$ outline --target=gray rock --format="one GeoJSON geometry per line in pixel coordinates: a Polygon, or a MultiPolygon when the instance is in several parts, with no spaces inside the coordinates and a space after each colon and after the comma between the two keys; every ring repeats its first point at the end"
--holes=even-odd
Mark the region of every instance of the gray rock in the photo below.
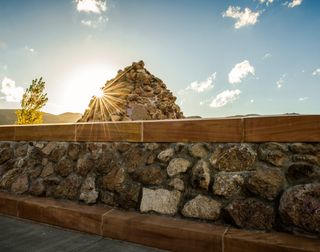
{"type": "Polygon", "coordinates": [[[13,158],[14,154],[13,150],[10,146],[6,146],[0,149],[0,165],[4,163],[10,159],[13,158]]]}
{"type": "Polygon", "coordinates": [[[320,168],[317,166],[311,164],[305,163],[294,163],[288,167],[286,174],[286,177],[289,182],[293,184],[302,184],[311,183],[315,181],[319,181],[320,183],[320,168]]]}
{"type": "Polygon", "coordinates": [[[42,150],[42,151],[45,155],[49,155],[53,150],[54,149],[57,147],[57,143],[55,142],[49,142],[42,150]]]}
{"type": "Polygon", "coordinates": [[[22,175],[18,177],[16,181],[12,183],[11,190],[13,192],[18,194],[22,194],[28,191],[29,185],[28,176],[26,175],[22,175]]]}
{"type": "Polygon", "coordinates": [[[207,147],[204,144],[200,143],[195,143],[197,144],[192,144],[189,148],[189,153],[195,158],[199,158],[199,159],[207,157],[208,153],[207,147]]]}
{"type": "Polygon", "coordinates": [[[184,191],[184,183],[182,179],[178,178],[174,178],[169,182],[169,186],[173,187],[176,190],[180,191],[184,191]]]}
{"type": "Polygon", "coordinates": [[[55,169],[56,173],[64,177],[68,176],[69,174],[73,172],[75,166],[73,161],[65,157],[64,157],[56,164],[55,169]]]}
{"type": "Polygon", "coordinates": [[[210,173],[209,166],[208,162],[201,160],[196,163],[196,164],[192,169],[192,176],[191,180],[192,182],[192,186],[195,188],[199,188],[203,189],[208,190],[208,189],[210,182],[210,173]]]}
{"type": "MultiPolygon", "coordinates": [[[[66,152],[65,146],[61,144],[55,144],[55,145],[51,151],[50,150],[49,158],[50,161],[58,162],[64,155],[66,152]]],[[[42,150],[45,154],[46,152],[44,151],[50,143],[42,150]]],[[[47,151],[48,153],[49,151],[49,150],[47,151]]]]}
{"type": "Polygon", "coordinates": [[[15,150],[15,156],[18,157],[23,157],[27,155],[28,148],[28,144],[26,143],[24,144],[18,144],[15,150]]]}
{"type": "Polygon", "coordinates": [[[289,145],[289,147],[290,151],[296,154],[315,154],[317,152],[317,148],[313,144],[305,143],[293,143],[289,145]]]}
{"type": "Polygon", "coordinates": [[[79,199],[84,201],[87,204],[91,204],[96,203],[99,193],[100,192],[96,191],[95,182],[95,176],[91,175],[88,175],[86,179],[84,181],[81,187],[80,191],[80,195],[79,199]]]}
{"type": "Polygon", "coordinates": [[[173,156],[175,152],[173,148],[169,148],[165,150],[161,152],[160,152],[157,158],[162,162],[168,162],[173,156]]]}
{"type": "Polygon", "coordinates": [[[314,183],[312,184],[298,185],[290,188],[284,192],[280,200],[279,211],[282,219],[285,224],[293,225],[311,232],[320,233],[320,183],[314,183]]]}
{"type": "Polygon", "coordinates": [[[222,196],[228,199],[238,194],[241,190],[243,186],[245,181],[243,176],[238,173],[228,173],[222,172],[215,175],[215,177],[213,187],[213,193],[216,195],[222,196]]]}
{"type": "Polygon", "coordinates": [[[167,172],[170,177],[174,176],[181,173],[185,173],[188,169],[189,168],[190,168],[192,164],[189,160],[182,158],[175,158],[171,160],[167,168],[167,172]]]}
{"type": "Polygon", "coordinates": [[[154,211],[158,213],[164,214],[173,215],[177,212],[179,201],[180,203],[181,193],[178,191],[171,191],[163,189],[158,189],[154,190],[146,188],[143,188],[140,210],[142,212],[154,211]]]}
{"type": "Polygon", "coordinates": [[[219,218],[221,210],[222,204],[219,202],[208,197],[200,195],[198,195],[198,196],[191,200],[187,202],[184,206],[182,210],[182,215],[186,217],[198,218],[203,219],[212,220],[216,220],[219,218]]]}
{"type": "Polygon", "coordinates": [[[214,152],[210,158],[210,162],[213,167],[221,171],[239,171],[252,170],[254,169],[253,165],[255,162],[257,154],[249,145],[245,144],[237,145],[231,147],[223,148],[217,148],[214,152]]]}
{"type": "Polygon", "coordinates": [[[4,189],[8,189],[10,188],[12,184],[16,179],[19,175],[20,173],[20,169],[16,168],[15,169],[11,169],[3,175],[0,179],[0,188],[4,189]]]}
{"type": "Polygon", "coordinates": [[[270,200],[274,200],[280,193],[283,190],[285,181],[284,177],[282,173],[279,169],[275,168],[267,167],[269,168],[261,167],[251,174],[248,179],[246,184],[248,189],[252,192],[266,199],[270,200]]]}
{"type": "Polygon", "coordinates": [[[70,143],[68,147],[67,152],[68,156],[73,160],[77,160],[81,151],[81,145],[77,143],[70,143]]]}
{"type": "Polygon", "coordinates": [[[264,143],[259,146],[258,154],[260,159],[269,163],[275,166],[284,166],[288,160],[286,152],[288,151],[287,146],[283,144],[275,143],[264,143]]]}
{"type": "Polygon", "coordinates": [[[54,166],[52,162],[50,162],[46,164],[43,169],[40,175],[42,177],[46,177],[52,175],[54,172],[54,166]]]}

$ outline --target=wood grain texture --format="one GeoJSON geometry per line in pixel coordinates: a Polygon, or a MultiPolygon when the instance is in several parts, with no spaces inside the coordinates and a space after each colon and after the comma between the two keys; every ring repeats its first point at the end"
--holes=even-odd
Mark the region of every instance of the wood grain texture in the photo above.
{"type": "Polygon", "coordinates": [[[222,251],[222,235],[226,228],[222,226],[216,226],[209,224],[176,219],[167,217],[159,216],[145,215],[137,213],[114,210],[104,216],[103,221],[103,236],[128,241],[162,249],[173,251],[222,251]]]}
{"type": "Polygon", "coordinates": [[[0,141],[14,141],[15,131],[15,127],[13,126],[0,126],[0,141]]]}
{"type": "Polygon", "coordinates": [[[271,141],[280,142],[320,142],[320,116],[316,115],[311,115],[309,116],[279,116],[267,117],[245,118],[244,121],[244,126],[245,130],[244,137],[244,142],[267,142],[271,141]]]}
{"type": "Polygon", "coordinates": [[[76,124],[76,141],[105,141],[103,142],[112,141],[118,141],[137,142],[141,142],[141,123],[137,122],[133,123],[125,123],[122,122],[118,123],[96,123],[76,124]]]}
{"type": "Polygon", "coordinates": [[[200,142],[204,141],[207,142],[241,142],[242,138],[242,122],[241,118],[236,118],[234,119],[211,119],[191,120],[187,120],[155,121],[149,122],[147,121],[143,122],[143,138],[144,142],[200,142]]]}
{"type": "Polygon", "coordinates": [[[258,232],[241,230],[239,229],[231,228],[227,233],[224,238],[224,252],[257,252],[255,251],[263,252],[305,252],[309,251],[318,252],[320,251],[320,240],[301,237],[284,233],[271,232],[269,233],[258,232]]]}
{"type": "Polygon", "coordinates": [[[16,126],[15,135],[15,141],[74,141],[75,139],[75,125],[73,124],[58,124],[56,125],[32,125],[16,126]]]}
{"type": "Polygon", "coordinates": [[[18,212],[17,208],[18,204],[18,200],[16,196],[13,196],[7,193],[1,192],[0,193],[0,213],[3,214],[13,216],[17,216],[18,212]]]}

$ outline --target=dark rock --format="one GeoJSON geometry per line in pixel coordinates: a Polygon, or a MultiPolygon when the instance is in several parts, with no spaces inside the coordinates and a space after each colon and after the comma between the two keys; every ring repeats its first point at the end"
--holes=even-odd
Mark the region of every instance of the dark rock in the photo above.
{"type": "Polygon", "coordinates": [[[209,166],[208,162],[201,160],[196,163],[196,165],[192,168],[192,172],[191,183],[194,188],[199,188],[203,189],[208,190],[208,189],[210,182],[210,173],[209,166]]]}
{"type": "Polygon", "coordinates": [[[284,166],[285,164],[288,160],[287,155],[287,150],[288,152],[287,146],[277,143],[264,143],[259,146],[258,154],[260,159],[269,163],[275,166],[284,166]]]}
{"type": "Polygon", "coordinates": [[[76,167],[76,172],[82,176],[84,177],[85,176],[89,173],[88,172],[94,169],[94,161],[90,158],[90,154],[89,156],[88,154],[83,157],[78,159],[76,167]]]}
{"type": "Polygon", "coordinates": [[[56,164],[55,169],[56,173],[64,177],[68,176],[69,174],[73,172],[75,166],[73,161],[65,157],[64,157],[56,164]]]}
{"type": "Polygon", "coordinates": [[[42,177],[46,177],[52,175],[54,172],[54,166],[52,162],[50,162],[46,164],[43,169],[40,175],[42,177]]]}
{"type": "Polygon", "coordinates": [[[4,146],[4,147],[0,149],[0,165],[4,163],[10,159],[12,159],[14,157],[14,153],[12,148],[9,146],[4,146]]]}
{"type": "Polygon", "coordinates": [[[28,144],[24,143],[26,144],[19,144],[16,146],[15,153],[15,157],[23,157],[27,155],[28,148],[28,144]]]}
{"type": "Polygon", "coordinates": [[[44,182],[42,178],[39,178],[31,182],[31,184],[29,190],[30,194],[37,196],[41,196],[45,194],[46,188],[44,184],[44,182]]]}
{"type": "Polygon", "coordinates": [[[100,200],[101,202],[110,206],[118,206],[118,205],[115,200],[115,196],[113,192],[105,191],[101,191],[100,196],[100,200]]]}
{"type": "Polygon", "coordinates": [[[231,198],[241,192],[243,186],[245,181],[243,175],[239,173],[229,173],[221,172],[216,175],[215,174],[215,178],[213,186],[213,193],[216,195],[222,196],[228,199],[231,198]]]}
{"type": "Polygon", "coordinates": [[[22,175],[18,177],[16,181],[12,183],[11,187],[11,191],[17,194],[22,194],[28,191],[29,185],[28,176],[26,175],[22,175]]]}
{"type": "Polygon", "coordinates": [[[293,143],[289,145],[289,147],[290,151],[296,154],[315,154],[317,152],[317,148],[312,144],[306,143],[293,143]]]}
{"type": "Polygon", "coordinates": [[[55,193],[54,191],[54,196],[58,198],[64,198],[72,200],[76,200],[78,194],[79,188],[81,185],[82,179],[81,177],[74,174],[71,174],[59,184],[56,188],[55,193]]]}
{"type": "Polygon", "coordinates": [[[119,190],[119,189],[124,182],[125,180],[125,174],[124,169],[119,167],[115,166],[108,174],[102,177],[102,189],[108,190],[111,191],[115,191],[119,190]]]}
{"type": "Polygon", "coordinates": [[[30,179],[36,178],[36,177],[40,176],[40,175],[42,171],[43,167],[39,160],[29,159],[27,162],[25,169],[25,172],[29,175],[30,179]]]}
{"type": "Polygon", "coordinates": [[[283,189],[285,181],[284,177],[282,173],[279,169],[275,168],[267,167],[269,168],[261,167],[251,174],[248,179],[246,184],[248,189],[252,192],[260,196],[269,200],[274,200],[280,193],[283,189]]]}
{"type": "Polygon", "coordinates": [[[118,193],[116,193],[115,198],[117,203],[122,207],[126,209],[132,208],[137,209],[139,205],[139,198],[141,190],[141,186],[139,183],[129,182],[131,183],[126,183],[121,185],[119,189],[118,187],[118,193]]]}
{"type": "Polygon", "coordinates": [[[217,148],[212,155],[210,159],[210,163],[211,163],[213,167],[221,171],[241,171],[250,170],[254,169],[253,165],[255,162],[257,156],[255,152],[249,145],[242,144],[226,148],[217,148]]]}
{"type": "Polygon", "coordinates": [[[284,223],[291,225],[294,225],[307,231],[320,233],[320,183],[316,183],[312,184],[298,185],[290,188],[284,192],[280,200],[280,204],[279,209],[281,217],[284,223]]]}
{"type": "Polygon", "coordinates": [[[100,174],[107,174],[113,167],[117,166],[117,163],[115,154],[108,150],[107,150],[103,152],[100,158],[100,159],[95,161],[96,165],[95,166],[96,171],[100,174]]]}
{"type": "Polygon", "coordinates": [[[65,146],[61,145],[56,145],[52,150],[49,155],[49,160],[56,162],[57,162],[65,155],[66,151],[65,146]]]}
{"type": "Polygon", "coordinates": [[[273,208],[263,202],[253,198],[248,198],[244,199],[238,199],[229,204],[225,209],[227,214],[235,225],[241,228],[258,229],[265,230],[269,230],[273,227],[275,220],[275,212],[273,208]]]}
{"type": "Polygon", "coordinates": [[[121,142],[116,144],[116,149],[121,153],[123,153],[129,150],[131,146],[131,144],[129,143],[125,143],[121,142]]]}
{"type": "Polygon", "coordinates": [[[304,155],[297,154],[292,156],[292,161],[295,162],[305,162],[316,165],[320,165],[320,161],[318,157],[313,155],[304,154],[304,155]]]}
{"type": "Polygon", "coordinates": [[[161,185],[164,180],[166,176],[163,171],[159,167],[155,166],[148,166],[140,168],[134,172],[132,176],[133,178],[134,179],[140,182],[145,185],[161,185]]]}
{"type": "Polygon", "coordinates": [[[73,160],[77,160],[81,151],[81,145],[77,143],[70,143],[68,147],[67,152],[68,156],[73,160]]]}
{"type": "Polygon", "coordinates": [[[122,166],[126,167],[127,171],[130,173],[134,172],[136,169],[142,166],[144,166],[146,159],[143,149],[134,147],[125,153],[125,154],[123,158],[124,160],[124,165],[122,166]]]}
{"type": "Polygon", "coordinates": [[[291,165],[288,169],[286,173],[287,180],[291,183],[297,184],[304,183],[310,183],[316,180],[320,180],[320,171],[319,167],[306,163],[296,163],[291,165]]]}
{"type": "Polygon", "coordinates": [[[10,188],[12,184],[16,179],[19,175],[20,174],[20,170],[17,168],[15,168],[10,170],[3,175],[0,180],[0,188],[4,189],[8,189],[10,188]]]}
{"type": "Polygon", "coordinates": [[[28,153],[29,151],[29,158],[36,160],[42,161],[42,159],[44,156],[43,152],[41,151],[42,150],[36,147],[30,147],[28,153]]]}
{"type": "Polygon", "coordinates": [[[46,177],[42,180],[48,185],[57,185],[59,184],[61,180],[58,176],[52,175],[46,177]]]}

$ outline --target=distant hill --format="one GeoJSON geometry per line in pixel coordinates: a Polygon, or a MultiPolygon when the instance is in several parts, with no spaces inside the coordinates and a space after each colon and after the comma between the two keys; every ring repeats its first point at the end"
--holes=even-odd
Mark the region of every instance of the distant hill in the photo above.
{"type": "MultiPolygon", "coordinates": [[[[43,118],[44,123],[70,123],[75,122],[83,115],[79,113],[75,113],[67,112],[62,114],[56,115],[48,113],[44,113],[43,118]]],[[[0,109],[0,125],[8,125],[15,124],[16,120],[16,116],[15,111],[17,110],[11,109],[0,109]]]]}

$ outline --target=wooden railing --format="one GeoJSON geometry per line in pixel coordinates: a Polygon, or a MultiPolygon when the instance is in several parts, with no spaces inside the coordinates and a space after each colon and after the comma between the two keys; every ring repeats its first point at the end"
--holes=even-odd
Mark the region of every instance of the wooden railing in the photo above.
{"type": "Polygon", "coordinates": [[[228,118],[198,119],[148,121],[120,122],[90,123],[60,124],[27,125],[25,126],[0,126],[0,141],[117,141],[140,142],[267,142],[271,141],[280,142],[320,142],[320,115],[289,115],[287,116],[236,117],[228,118]]]}

